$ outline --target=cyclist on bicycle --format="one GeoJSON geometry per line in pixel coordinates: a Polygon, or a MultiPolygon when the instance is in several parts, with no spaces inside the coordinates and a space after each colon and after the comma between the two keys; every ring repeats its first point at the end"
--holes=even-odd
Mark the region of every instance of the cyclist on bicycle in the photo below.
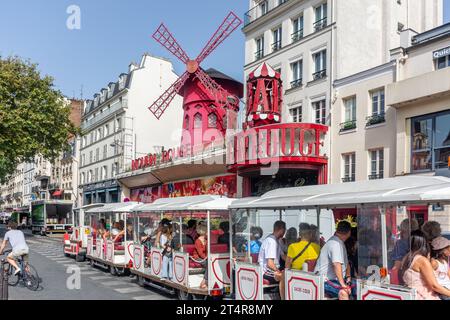
{"type": "Polygon", "coordinates": [[[18,274],[22,271],[18,265],[16,260],[23,256],[24,261],[27,261],[28,259],[29,248],[26,242],[25,237],[23,231],[17,230],[18,226],[16,222],[10,221],[8,224],[8,232],[6,232],[3,242],[0,248],[0,255],[2,255],[5,248],[8,242],[9,242],[12,248],[12,252],[7,256],[8,263],[14,267],[16,271],[15,271],[14,275],[18,274]]]}

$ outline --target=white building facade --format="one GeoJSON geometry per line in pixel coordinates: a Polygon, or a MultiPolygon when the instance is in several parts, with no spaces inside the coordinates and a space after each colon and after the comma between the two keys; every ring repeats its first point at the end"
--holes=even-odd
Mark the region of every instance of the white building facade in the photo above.
{"type": "MultiPolygon", "coordinates": [[[[440,25],[443,19],[443,0],[391,1],[351,0],[342,1],[336,0],[264,0],[260,1],[250,0],[250,9],[247,13],[243,30],[246,38],[245,53],[245,78],[262,63],[266,62],[281,73],[285,91],[284,96],[282,122],[294,122],[317,123],[331,125],[331,105],[335,101],[333,81],[390,62],[390,49],[399,47],[402,41],[401,31],[411,28],[418,32],[422,32],[440,25]]],[[[324,147],[328,156],[331,152],[330,133],[324,147]]],[[[335,166],[330,156],[330,175],[335,166]]]]}
{"type": "Polygon", "coordinates": [[[181,97],[177,96],[160,120],[155,118],[148,108],[178,77],[174,70],[171,62],[165,59],[144,54],[139,64],[132,63],[129,67],[128,73],[120,74],[118,82],[112,82],[91,100],[87,101],[81,124],[82,131],[79,163],[80,187],[79,191],[82,204],[119,202],[123,198],[122,191],[115,177],[121,173],[130,170],[132,160],[140,156],[149,154],[162,145],[171,145],[179,141],[181,134],[174,129],[181,128],[181,119],[179,115],[182,109],[182,102],[181,97]]]}

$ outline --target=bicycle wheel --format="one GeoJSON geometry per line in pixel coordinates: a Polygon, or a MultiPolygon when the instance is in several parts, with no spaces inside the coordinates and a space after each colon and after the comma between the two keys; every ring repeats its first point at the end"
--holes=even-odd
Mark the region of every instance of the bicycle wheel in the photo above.
{"type": "Polygon", "coordinates": [[[14,287],[18,285],[19,281],[20,280],[19,275],[14,276],[15,270],[15,269],[12,265],[8,264],[5,267],[5,273],[7,273],[8,279],[8,285],[14,287]]]}
{"type": "Polygon", "coordinates": [[[29,290],[36,291],[39,287],[40,281],[39,276],[36,270],[33,266],[28,263],[24,269],[23,280],[25,284],[25,285],[29,290]]]}

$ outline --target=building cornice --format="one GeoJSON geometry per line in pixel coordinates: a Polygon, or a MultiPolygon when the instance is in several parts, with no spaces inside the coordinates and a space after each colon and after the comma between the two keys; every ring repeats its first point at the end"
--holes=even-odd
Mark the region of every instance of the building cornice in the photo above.
{"type": "Polygon", "coordinates": [[[369,78],[381,75],[386,73],[393,72],[397,62],[396,61],[392,61],[385,64],[357,73],[347,77],[335,80],[333,84],[335,88],[346,86],[369,78]]]}

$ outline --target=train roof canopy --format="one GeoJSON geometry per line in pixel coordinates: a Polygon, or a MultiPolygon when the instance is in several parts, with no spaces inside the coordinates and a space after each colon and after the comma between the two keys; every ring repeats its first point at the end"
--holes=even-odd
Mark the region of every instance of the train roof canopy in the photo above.
{"type": "Polygon", "coordinates": [[[230,199],[230,198],[212,195],[203,195],[199,196],[187,197],[169,198],[159,199],[151,204],[145,204],[137,207],[132,211],[139,212],[164,211],[180,211],[184,210],[191,211],[205,211],[209,210],[214,211],[228,210],[229,206],[236,199],[230,199]]]}
{"type": "Polygon", "coordinates": [[[123,203],[115,203],[105,204],[105,205],[101,207],[97,207],[90,209],[86,211],[87,214],[104,213],[120,213],[129,212],[133,210],[136,207],[140,205],[140,203],[136,202],[125,202],[123,203]]]}
{"type": "Polygon", "coordinates": [[[322,207],[322,208],[353,207],[365,204],[369,205],[384,204],[404,205],[417,204],[431,204],[438,203],[443,205],[450,204],[450,178],[435,176],[405,176],[379,180],[365,181],[337,184],[322,185],[280,189],[269,192],[258,198],[246,198],[238,200],[231,204],[230,208],[238,209],[239,208],[248,209],[255,208],[266,209],[307,208],[322,207]]]}

